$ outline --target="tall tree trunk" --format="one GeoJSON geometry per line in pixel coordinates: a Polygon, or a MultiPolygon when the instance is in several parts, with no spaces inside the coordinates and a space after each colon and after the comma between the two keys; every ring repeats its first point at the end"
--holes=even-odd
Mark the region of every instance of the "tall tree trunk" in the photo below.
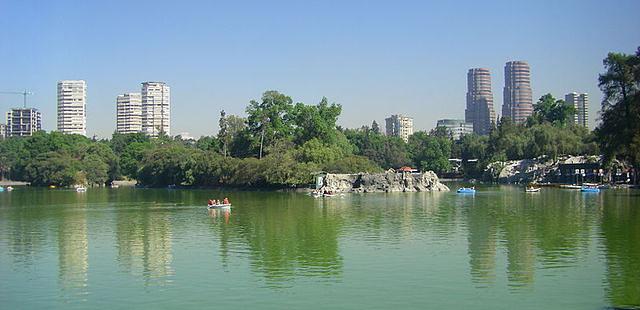
{"type": "Polygon", "coordinates": [[[260,144],[259,159],[263,158],[262,157],[263,151],[263,146],[264,136],[265,132],[264,134],[264,127],[261,132],[261,139],[260,144]]]}

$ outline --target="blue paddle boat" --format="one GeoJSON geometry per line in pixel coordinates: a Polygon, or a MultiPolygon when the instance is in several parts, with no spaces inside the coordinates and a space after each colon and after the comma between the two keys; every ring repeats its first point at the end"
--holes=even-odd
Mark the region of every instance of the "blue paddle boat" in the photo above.
{"type": "Polygon", "coordinates": [[[462,187],[457,190],[457,193],[474,194],[476,192],[475,188],[468,188],[462,187]]]}
{"type": "Polygon", "coordinates": [[[600,189],[596,186],[585,186],[581,187],[581,192],[595,193],[599,193],[600,191],[600,189]]]}

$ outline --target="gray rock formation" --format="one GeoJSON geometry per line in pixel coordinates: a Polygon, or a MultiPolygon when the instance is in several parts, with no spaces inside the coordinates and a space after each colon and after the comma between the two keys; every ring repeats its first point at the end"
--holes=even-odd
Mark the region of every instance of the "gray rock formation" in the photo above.
{"type": "Polygon", "coordinates": [[[375,174],[364,173],[356,174],[328,174],[324,177],[321,189],[334,192],[355,192],[359,193],[374,192],[409,192],[432,191],[450,191],[447,186],[439,182],[438,176],[432,170],[424,173],[415,173],[401,172],[403,173],[390,172],[375,174]]]}
{"type": "Polygon", "coordinates": [[[485,170],[485,174],[489,175],[491,179],[496,180],[501,183],[527,183],[531,182],[536,183],[553,182],[554,176],[558,173],[559,165],[564,164],[575,164],[591,162],[602,162],[601,156],[564,156],[554,160],[546,156],[533,159],[515,160],[503,162],[494,162],[489,164],[485,170]]]}

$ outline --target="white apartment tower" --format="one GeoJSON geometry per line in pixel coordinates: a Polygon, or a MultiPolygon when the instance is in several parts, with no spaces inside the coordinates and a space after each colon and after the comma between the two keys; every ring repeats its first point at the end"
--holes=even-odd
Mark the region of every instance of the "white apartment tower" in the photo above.
{"type": "Polygon", "coordinates": [[[156,137],[162,132],[170,136],[170,87],[163,82],[144,82],[142,85],[141,99],[142,119],[142,131],[152,137],[156,137]]]}
{"type": "Polygon", "coordinates": [[[75,134],[86,135],[86,82],[83,80],[66,80],[58,82],[57,90],[57,130],[65,134],[75,134]]]}
{"type": "Polygon", "coordinates": [[[565,100],[566,104],[572,105],[575,109],[574,119],[574,123],[584,127],[588,127],[588,94],[586,93],[579,94],[575,92],[573,92],[565,95],[565,100]]]}
{"type": "Polygon", "coordinates": [[[117,106],[117,117],[116,132],[123,134],[132,133],[137,133],[142,132],[142,98],[140,93],[125,93],[117,96],[116,104],[117,106]]]}
{"type": "Polygon", "coordinates": [[[409,138],[413,133],[413,118],[401,115],[391,115],[390,117],[385,119],[386,123],[386,135],[391,136],[397,136],[401,138],[407,143],[409,138]]]}
{"type": "Polygon", "coordinates": [[[5,137],[30,136],[37,131],[41,130],[41,114],[36,108],[12,108],[6,115],[6,120],[5,137]]]}

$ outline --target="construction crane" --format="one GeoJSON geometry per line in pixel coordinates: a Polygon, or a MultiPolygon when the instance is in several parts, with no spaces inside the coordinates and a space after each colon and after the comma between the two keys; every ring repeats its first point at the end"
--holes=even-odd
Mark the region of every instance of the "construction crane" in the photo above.
{"type": "Polygon", "coordinates": [[[25,109],[27,106],[27,96],[29,95],[33,95],[33,93],[26,90],[22,91],[24,92],[6,91],[0,91],[0,94],[13,94],[22,95],[23,97],[23,103],[25,109]]]}

